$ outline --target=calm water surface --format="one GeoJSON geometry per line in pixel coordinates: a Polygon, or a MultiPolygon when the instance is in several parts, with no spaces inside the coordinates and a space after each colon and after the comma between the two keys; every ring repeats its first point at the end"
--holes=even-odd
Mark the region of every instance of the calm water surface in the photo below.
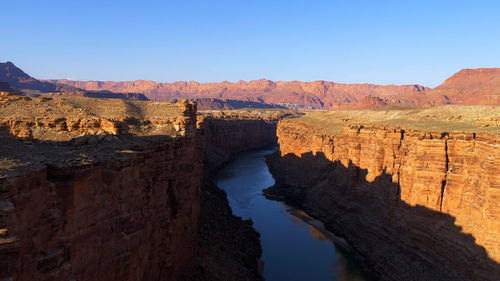
{"type": "Polygon", "coordinates": [[[339,251],[331,241],[320,232],[287,211],[291,208],[280,202],[266,199],[262,194],[262,190],[273,185],[274,181],[264,160],[265,155],[272,153],[272,149],[262,149],[241,154],[232,162],[219,172],[217,179],[217,185],[227,193],[229,202],[234,214],[245,218],[252,218],[254,226],[261,235],[261,241],[263,249],[264,276],[267,281],[291,280],[307,280],[316,281],[327,280],[360,281],[364,279],[359,267],[352,258],[339,251]]]}

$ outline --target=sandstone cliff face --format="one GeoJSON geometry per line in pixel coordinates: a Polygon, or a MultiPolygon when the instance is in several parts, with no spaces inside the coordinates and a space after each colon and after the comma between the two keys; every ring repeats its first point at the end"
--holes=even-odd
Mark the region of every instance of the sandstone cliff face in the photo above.
{"type": "MultiPolygon", "coordinates": [[[[125,124],[104,119],[87,129],[100,129],[112,133],[104,137],[92,136],[93,142],[75,144],[74,141],[54,141],[49,137],[68,133],[67,129],[44,126],[37,128],[29,122],[25,124],[28,129],[45,131],[27,143],[21,142],[12,135],[12,126],[8,130],[0,130],[2,143],[0,153],[0,279],[11,280],[175,280],[181,269],[188,265],[197,248],[198,224],[203,167],[203,140],[196,126],[196,106],[187,102],[179,105],[161,105],[164,114],[171,111],[179,116],[169,116],[178,121],[179,130],[173,135],[150,135],[148,127],[142,131],[143,135],[129,135],[115,125],[125,124]],[[110,143],[103,141],[109,136],[119,138],[117,142],[110,143]]],[[[160,105],[150,104],[143,110],[150,111],[160,105]]],[[[154,126],[162,127],[161,121],[154,126]]],[[[82,129],[81,121],[78,130],[82,129]]]]}
{"type": "Polygon", "coordinates": [[[175,280],[175,273],[189,261],[195,249],[201,178],[200,150],[193,139],[155,146],[144,151],[130,151],[131,156],[126,159],[115,159],[80,167],[51,167],[28,174],[1,185],[2,236],[0,241],[0,277],[22,280],[175,280]]]}
{"type": "Polygon", "coordinates": [[[236,154],[242,151],[276,143],[276,125],[279,119],[291,113],[276,111],[267,112],[253,111],[249,112],[237,111],[211,112],[203,112],[198,124],[203,134],[205,146],[205,173],[201,204],[199,231],[199,247],[197,255],[190,266],[179,279],[179,281],[210,281],[214,280],[237,281],[259,281],[264,279],[260,273],[259,259],[262,253],[259,236],[254,228],[251,220],[244,220],[233,215],[224,191],[220,190],[212,180],[219,168],[236,154]]]}
{"type": "Polygon", "coordinates": [[[214,171],[227,161],[234,155],[239,152],[276,143],[276,128],[279,120],[294,113],[290,111],[279,111],[274,111],[264,112],[254,111],[250,114],[241,111],[211,112],[205,112],[198,120],[199,126],[203,130],[206,147],[206,164],[210,171],[214,171]]]}
{"type": "Polygon", "coordinates": [[[276,105],[264,103],[259,101],[233,100],[229,99],[201,98],[195,100],[197,104],[198,110],[233,110],[243,108],[276,108],[281,107],[276,105]]]}
{"type": "Polygon", "coordinates": [[[456,89],[465,90],[474,88],[487,87],[496,87],[500,86],[500,68],[480,68],[476,69],[463,69],[453,75],[435,89],[456,89]]]}
{"type": "Polygon", "coordinates": [[[210,180],[210,173],[237,152],[274,142],[277,119],[290,113],[278,110],[206,112],[197,120],[196,103],[184,100],[174,104],[168,103],[76,98],[42,98],[34,99],[13,93],[2,93],[0,97],[0,231],[0,279],[17,280],[262,280],[259,271],[259,259],[261,252],[259,237],[249,221],[233,216],[224,194],[210,180]],[[205,147],[208,155],[222,156],[203,163],[205,147]]]}
{"type": "Polygon", "coordinates": [[[281,155],[276,155],[269,160],[270,167],[277,180],[277,186],[269,191],[305,208],[309,212],[325,221],[329,228],[342,235],[364,256],[369,267],[385,280],[497,280],[500,276],[500,169],[500,137],[485,134],[430,132],[395,129],[380,127],[347,126],[340,134],[318,134],[310,124],[296,120],[283,120],[278,124],[278,135],[281,155]]]}
{"type": "Polygon", "coordinates": [[[209,118],[204,120],[202,125],[205,133],[205,137],[208,141],[208,143],[228,153],[233,154],[245,150],[258,147],[272,143],[276,140],[276,122],[261,120],[226,120],[214,118],[209,118]]]}
{"type": "Polygon", "coordinates": [[[19,94],[1,92],[0,97],[0,128],[7,128],[12,135],[25,139],[59,141],[67,141],[80,142],[77,137],[108,134],[119,135],[131,133],[135,135],[168,135],[185,134],[186,130],[191,131],[196,125],[196,104],[183,99],[177,103],[151,103],[136,101],[127,101],[115,99],[67,98],[49,98],[45,97],[34,99],[19,94]]]}

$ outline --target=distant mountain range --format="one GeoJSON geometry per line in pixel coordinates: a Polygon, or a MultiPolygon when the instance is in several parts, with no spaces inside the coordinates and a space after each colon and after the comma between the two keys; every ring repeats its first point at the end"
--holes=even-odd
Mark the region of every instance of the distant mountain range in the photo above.
{"type": "Polygon", "coordinates": [[[34,78],[24,72],[24,71],[17,67],[11,62],[4,63],[0,63],[0,81],[9,83],[10,86],[18,90],[26,90],[37,91],[45,93],[52,92],[61,92],[76,91],[77,89],[68,85],[51,83],[52,82],[42,81],[34,78]]]}
{"type": "Polygon", "coordinates": [[[388,105],[410,107],[415,106],[420,107],[435,106],[447,104],[465,104],[500,105],[500,68],[463,69],[449,78],[441,85],[433,89],[419,85],[401,85],[345,84],[326,81],[303,82],[297,81],[284,82],[280,80],[276,82],[264,79],[249,81],[210,83],[186,82],[162,83],[146,80],[126,81],[122,82],[102,81],[74,81],[65,79],[55,80],[39,80],[30,76],[10,62],[0,64],[0,81],[8,82],[12,87],[20,91],[31,93],[53,93],[50,95],[83,95],[96,97],[115,97],[114,94],[122,94],[119,98],[138,99],[148,99],[162,101],[181,98],[199,99],[203,108],[230,109],[245,107],[268,107],[277,106],[299,108],[326,109],[343,109],[376,108],[383,107],[388,105]]]}
{"type": "Polygon", "coordinates": [[[304,82],[296,81],[286,82],[280,81],[276,82],[263,79],[246,82],[242,81],[234,83],[229,82],[211,83],[185,82],[161,83],[144,80],[122,82],[94,81],[50,80],[57,85],[65,85],[90,90],[105,90],[113,92],[130,91],[143,93],[149,98],[155,100],[167,100],[173,98],[213,98],[258,101],[266,103],[278,104],[289,107],[324,109],[337,109],[345,106],[359,103],[366,96],[376,96],[386,98],[399,94],[409,92],[420,92],[428,89],[419,85],[408,85],[400,86],[390,85],[384,86],[369,84],[344,84],[325,81],[304,82]]]}
{"type": "Polygon", "coordinates": [[[10,92],[15,91],[10,87],[9,83],[5,82],[1,82],[0,80],[0,92],[10,92]]]}
{"type": "Polygon", "coordinates": [[[16,66],[11,62],[7,62],[5,63],[0,63],[0,82],[7,83],[14,90],[30,95],[37,96],[42,95],[48,97],[60,96],[77,97],[114,98],[136,100],[150,100],[141,93],[117,93],[106,91],[91,91],[63,84],[54,83],[49,81],[39,80],[32,77],[16,66]]]}

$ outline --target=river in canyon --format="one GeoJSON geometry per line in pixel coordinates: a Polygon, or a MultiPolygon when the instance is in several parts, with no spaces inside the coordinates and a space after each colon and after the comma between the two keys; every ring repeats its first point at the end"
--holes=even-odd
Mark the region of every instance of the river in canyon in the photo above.
{"type": "Polygon", "coordinates": [[[261,241],[263,249],[264,277],[267,281],[296,280],[311,280],[320,281],[324,280],[357,281],[367,280],[363,276],[361,269],[354,259],[343,251],[333,243],[327,231],[321,231],[307,223],[308,219],[306,214],[292,208],[281,202],[270,200],[265,198],[262,191],[274,184],[274,180],[265,162],[265,156],[273,152],[270,148],[241,153],[218,173],[216,181],[218,187],[226,191],[229,202],[234,214],[245,219],[252,219],[255,228],[261,235],[261,241]]]}

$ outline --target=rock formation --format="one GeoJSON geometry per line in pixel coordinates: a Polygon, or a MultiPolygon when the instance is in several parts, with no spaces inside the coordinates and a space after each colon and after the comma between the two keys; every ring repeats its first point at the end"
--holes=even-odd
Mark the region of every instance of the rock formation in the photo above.
{"type": "Polygon", "coordinates": [[[200,99],[195,99],[199,110],[232,110],[246,108],[284,108],[281,106],[273,104],[269,104],[259,101],[234,100],[226,99],[202,98],[198,98],[200,99]]]}
{"type": "Polygon", "coordinates": [[[7,82],[0,82],[0,92],[14,92],[14,91],[7,82]]]}
{"type": "Polygon", "coordinates": [[[122,82],[100,81],[72,81],[64,80],[50,80],[57,85],[65,85],[94,91],[105,90],[115,92],[144,92],[148,98],[156,100],[164,100],[172,98],[220,98],[258,101],[291,107],[322,108],[328,109],[337,108],[344,104],[358,103],[364,96],[371,95],[382,97],[387,97],[406,92],[417,92],[424,91],[428,88],[417,85],[396,86],[392,85],[383,86],[370,84],[344,84],[325,81],[303,82],[297,81],[285,82],[281,81],[275,82],[263,79],[246,82],[242,81],[235,83],[228,82],[212,83],[183,82],[165,83],[159,83],[145,80],[122,82]]]}
{"type": "Polygon", "coordinates": [[[0,63],[0,81],[9,83],[13,87],[17,89],[28,89],[43,92],[69,91],[73,91],[76,89],[74,87],[63,85],[56,85],[52,83],[45,81],[41,81],[34,78],[27,74],[23,71],[17,67],[11,62],[4,63],[0,63]]]}
{"type": "Polygon", "coordinates": [[[498,280],[500,268],[499,148],[500,108],[488,106],[451,106],[421,109],[389,109],[391,105],[402,107],[416,104],[430,106],[441,104],[437,96],[449,101],[471,96],[466,102],[480,102],[496,89],[498,73],[492,69],[463,71],[427,95],[427,89],[417,86],[348,85],[322,81],[310,82],[273,82],[267,80],[213,83],[96,82],[53,81],[49,83],[69,83],[71,88],[83,86],[123,92],[137,92],[140,88],[153,98],[177,98],[186,95],[202,98],[209,108],[272,103],[290,107],[310,107],[340,109],[374,108],[378,110],[358,110],[300,113],[274,108],[197,112],[196,103],[181,99],[175,103],[136,101],[129,100],[142,95],[124,94],[126,99],[67,98],[68,93],[22,95],[14,91],[28,85],[42,92],[47,85],[20,72],[7,62],[5,77],[13,81],[14,90],[6,83],[0,83],[0,268],[0,280],[261,280],[258,258],[261,253],[258,234],[252,227],[252,223],[233,216],[223,192],[213,185],[210,177],[237,152],[275,142],[278,130],[280,153],[269,158],[269,164],[278,184],[266,193],[302,208],[325,223],[326,227],[347,240],[373,275],[384,280],[498,280]],[[237,102],[206,98],[237,98],[237,102]],[[422,104],[420,97],[429,97],[427,104],[422,104]]]}
{"type": "Polygon", "coordinates": [[[222,112],[216,111],[203,112],[199,118],[199,122],[203,129],[206,146],[206,156],[207,166],[212,170],[218,169],[221,165],[229,160],[235,154],[239,152],[276,143],[276,127],[278,120],[290,116],[296,115],[296,113],[289,111],[261,109],[263,110],[247,110],[225,111],[222,112]]]}
{"type": "Polygon", "coordinates": [[[293,108],[320,109],[372,109],[388,106],[411,107],[420,107],[439,106],[449,104],[472,105],[500,105],[500,68],[463,69],[448,79],[441,85],[433,89],[417,85],[401,85],[345,84],[326,81],[303,82],[297,81],[284,82],[280,80],[276,82],[264,79],[249,81],[210,83],[186,82],[162,83],[146,80],[126,81],[122,82],[104,81],[74,81],[65,79],[40,81],[30,76],[10,62],[0,64],[0,80],[10,83],[12,87],[30,93],[51,93],[51,96],[78,96],[140,100],[152,99],[159,101],[168,101],[181,98],[199,99],[201,109],[223,110],[257,106],[263,108],[274,106],[293,108]],[[237,103],[236,99],[248,104],[237,103]],[[230,100],[221,103],[221,99],[230,100]]]}
{"type": "Polygon", "coordinates": [[[388,105],[420,107],[437,106],[448,104],[479,105],[500,105],[500,68],[480,68],[478,69],[464,69],[455,74],[435,89],[426,88],[419,85],[405,85],[401,86],[364,84],[344,84],[325,81],[303,82],[296,81],[286,82],[281,81],[275,82],[263,79],[246,82],[242,81],[235,83],[226,82],[201,84],[196,82],[159,83],[151,81],[110,82],[88,81],[52,80],[57,85],[65,85],[90,90],[107,90],[115,92],[125,91],[142,92],[152,99],[162,100],[174,97],[202,98],[222,98],[259,101],[291,107],[325,109],[372,109],[388,105]],[[366,95],[373,98],[365,99],[366,95]]]}
{"type": "Polygon", "coordinates": [[[217,111],[202,112],[198,119],[198,124],[203,134],[205,149],[205,175],[202,193],[199,232],[199,251],[193,262],[179,279],[179,281],[200,281],[223,280],[227,281],[262,280],[259,258],[262,250],[260,246],[259,234],[253,229],[251,220],[246,220],[233,216],[224,192],[215,185],[213,178],[219,168],[233,157],[236,153],[250,149],[276,143],[276,125],[279,119],[295,113],[289,111],[260,109],[262,110],[234,110],[221,112],[217,111]]]}
{"type": "Polygon", "coordinates": [[[211,175],[236,152],[275,142],[275,132],[278,119],[291,113],[279,110],[240,110],[221,112],[206,112],[198,117],[195,103],[183,99],[174,104],[166,103],[82,98],[32,98],[6,91],[0,97],[0,218],[0,279],[21,280],[262,280],[259,270],[260,245],[258,233],[252,228],[252,222],[233,216],[224,193],[211,183],[211,175]],[[204,150],[209,155],[218,155],[223,157],[204,162],[204,150]]]}
{"type": "Polygon", "coordinates": [[[429,91],[417,94],[415,93],[405,93],[398,95],[398,98],[410,100],[417,106],[437,106],[447,104],[480,105],[500,105],[500,68],[481,68],[477,69],[463,69],[458,72],[449,78],[441,85],[429,91]]]}
{"type": "MultiPolygon", "coordinates": [[[[5,84],[9,84],[19,92],[23,92],[38,97],[82,97],[105,98],[123,99],[132,100],[148,100],[148,98],[141,93],[127,92],[114,93],[107,91],[89,91],[62,84],[56,84],[46,81],[42,81],[34,78],[27,74],[11,62],[4,63],[0,63],[0,83],[4,84],[0,86],[0,91],[6,91],[8,90],[1,90],[2,87],[6,87],[5,84]]],[[[14,91],[10,87],[9,91],[14,91]]]]}
{"type": "MultiPolygon", "coordinates": [[[[277,129],[280,148],[279,154],[271,157],[268,162],[278,184],[266,192],[299,206],[309,213],[325,222],[329,229],[345,238],[364,258],[368,268],[383,280],[497,280],[500,275],[500,204],[499,173],[500,155],[498,134],[452,131],[438,131],[413,129],[411,125],[399,124],[368,126],[349,124],[339,131],[317,117],[306,117],[280,121],[277,129]]],[[[438,121],[420,121],[430,124],[438,121]]],[[[365,111],[366,116],[370,116],[370,111],[365,111]]]]}
{"type": "MultiPolygon", "coordinates": [[[[67,119],[57,115],[71,109],[76,111],[86,108],[66,107],[68,101],[52,100],[41,102],[33,100],[22,100],[5,104],[2,114],[15,107],[19,113],[1,117],[12,119],[3,122],[0,167],[0,218],[0,278],[18,280],[175,280],[178,272],[186,266],[195,253],[197,245],[197,224],[199,213],[203,166],[201,156],[203,152],[202,139],[196,130],[196,107],[193,103],[162,104],[161,108],[164,127],[171,133],[156,136],[142,124],[138,126],[128,118],[123,121],[114,121],[113,112],[101,112],[101,116],[67,119]],[[22,115],[19,105],[40,117],[43,110],[51,109],[53,118],[46,121],[35,120],[29,115],[22,115]],[[60,141],[58,135],[71,135],[72,130],[89,135],[85,142],[77,142],[81,137],[60,141]],[[127,127],[138,132],[129,136],[127,127]],[[30,142],[20,142],[15,136],[26,139],[30,142]],[[179,124],[180,128],[176,131],[173,124],[179,124]]],[[[104,103],[98,100],[78,101],[74,103],[90,103],[96,112],[95,104],[104,103]]],[[[142,112],[152,119],[156,116],[151,112],[142,112]]],[[[148,104],[144,104],[144,111],[151,109],[148,104]]]]}
{"type": "Polygon", "coordinates": [[[128,93],[130,92],[123,93],[101,92],[97,92],[85,91],[79,90],[81,91],[69,91],[50,93],[39,95],[45,97],[79,97],[100,98],[119,99],[132,100],[141,101],[145,101],[149,100],[144,94],[140,93],[128,93]]]}

